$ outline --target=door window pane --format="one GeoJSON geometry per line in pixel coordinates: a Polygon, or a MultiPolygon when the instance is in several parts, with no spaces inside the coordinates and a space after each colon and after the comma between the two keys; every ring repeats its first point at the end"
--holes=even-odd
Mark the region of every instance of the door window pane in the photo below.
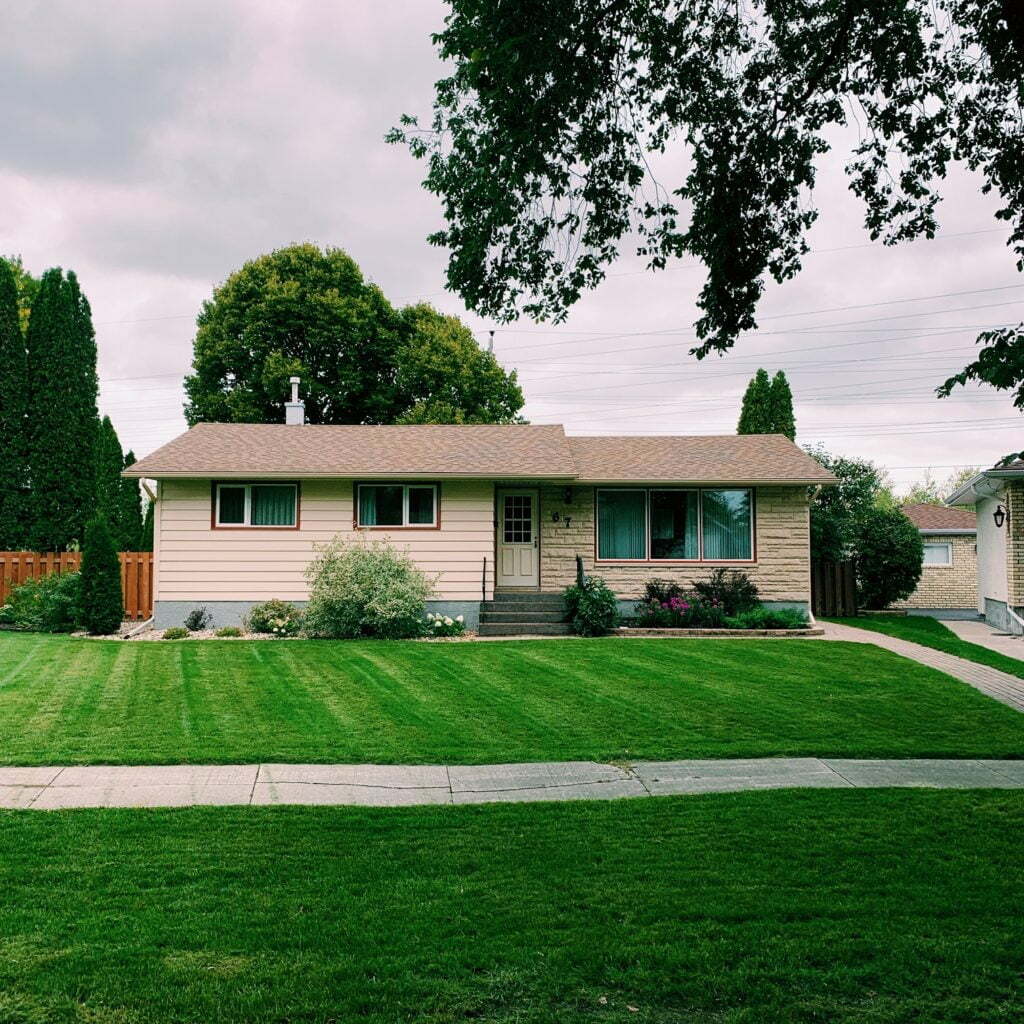
{"type": "Polygon", "coordinates": [[[598,496],[598,557],[602,559],[644,559],[646,555],[646,494],[642,491],[599,491],[598,496]]]}
{"type": "Polygon", "coordinates": [[[503,537],[504,543],[533,543],[533,495],[505,495],[503,505],[503,537]]]}
{"type": "Polygon", "coordinates": [[[698,559],[698,491],[651,491],[650,498],[651,559],[698,559]]]}
{"type": "Polygon", "coordinates": [[[724,490],[706,490],[702,492],[703,532],[703,557],[707,560],[750,560],[752,556],[751,515],[750,490],[724,490]]]}
{"type": "Polygon", "coordinates": [[[245,487],[227,487],[223,486],[218,489],[219,502],[218,523],[230,525],[232,524],[241,525],[245,523],[245,487]]]}
{"type": "Polygon", "coordinates": [[[435,495],[433,487],[410,487],[408,492],[409,518],[409,524],[426,525],[435,525],[435,495]]]}
{"type": "Polygon", "coordinates": [[[403,526],[403,487],[399,485],[376,485],[359,487],[359,525],[364,526],[403,526]]]}

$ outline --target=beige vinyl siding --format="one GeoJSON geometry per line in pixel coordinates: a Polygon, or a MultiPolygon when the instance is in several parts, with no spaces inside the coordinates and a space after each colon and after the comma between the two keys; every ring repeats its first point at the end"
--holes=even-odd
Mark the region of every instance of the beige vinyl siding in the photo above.
{"type": "Polygon", "coordinates": [[[438,577],[435,598],[450,600],[479,600],[483,560],[493,558],[493,484],[489,481],[446,481],[440,485],[440,529],[353,530],[353,480],[305,480],[301,481],[300,529],[211,529],[211,485],[209,480],[161,480],[155,520],[155,599],[166,601],[256,601],[270,599],[305,600],[309,594],[303,571],[315,554],[314,545],[328,541],[337,534],[353,539],[386,540],[408,551],[422,571],[438,577]]]}

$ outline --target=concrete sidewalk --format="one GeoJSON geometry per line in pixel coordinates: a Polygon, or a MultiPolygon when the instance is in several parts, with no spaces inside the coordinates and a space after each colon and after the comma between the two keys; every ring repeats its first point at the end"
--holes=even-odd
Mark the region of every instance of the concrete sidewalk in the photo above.
{"type": "Polygon", "coordinates": [[[996,630],[983,621],[977,620],[943,620],[943,624],[964,641],[982,646],[1001,654],[1020,660],[1024,660],[1024,638],[996,630]]]}
{"type": "Polygon", "coordinates": [[[832,788],[869,787],[1024,788],[1024,761],[986,760],[876,760],[797,758],[640,762],[625,766],[584,762],[467,766],[305,765],[0,767],[0,808],[65,809],[69,808],[264,805],[280,804],[390,806],[596,799],[801,787],[832,788]]]}

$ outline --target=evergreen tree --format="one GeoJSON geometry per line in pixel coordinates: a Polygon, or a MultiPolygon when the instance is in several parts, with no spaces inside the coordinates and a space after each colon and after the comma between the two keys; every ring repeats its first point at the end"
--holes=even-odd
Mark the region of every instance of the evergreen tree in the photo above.
{"type": "MultiPolygon", "coordinates": [[[[143,521],[140,486],[138,480],[121,477],[119,481],[119,488],[117,520],[120,532],[119,544],[122,551],[131,551],[144,550],[139,547],[143,532],[143,521]]],[[[129,450],[123,459],[123,468],[127,469],[137,461],[133,451],[129,450]]]]}
{"type": "Polygon", "coordinates": [[[95,448],[98,429],[96,355],[90,308],[72,271],[65,276],[59,267],[45,271],[33,303],[27,338],[29,381],[27,445],[31,489],[29,542],[36,550],[63,550],[83,537],[84,526],[95,508],[95,448]]]}
{"type": "Polygon", "coordinates": [[[119,507],[121,476],[124,460],[122,449],[115,429],[109,417],[103,416],[97,434],[94,461],[96,475],[95,488],[97,514],[103,517],[109,525],[115,545],[120,545],[120,531],[117,519],[119,507]]]}
{"type": "Polygon", "coordinates": [[[88,522],[85,528],[81,575],[81,611],[83,624],[90,633],[103,635],[117,632],[123,619],[123,598],[121,586],[120,561],[105,520],[99,515],[88,522]]]}
{"type": "Polygon", "coordinates": [[[25,546],[28,509],[28,478],[25,417],[28,391],[27,363],[24,337],[19,323],[18,294],[14,275],[7,261],[0,258],[0,550],[19,550],[25,546]]]}
{"type": "Polygon", "coordinates": [[[771,433],[783,434],[791,440],[795,440],[796,431],[792,392],[784,371],[778,370],[771,382],[771,394],[770,398],[771,416],[771,433]]]}
{"type": "Polygon", "coordinates": [[[770,378],[764,369],[760,368],[751,380],[744,395],[737,430],[738,435],[771,433],[770,418],[771,393],[772,389],[770,378]]]}
{"type": "Polygon", "coordinates": [[[154,503],[150,500],[147,504],[143,521],[139,551],[153,551],[154,545],[154,503]]]}

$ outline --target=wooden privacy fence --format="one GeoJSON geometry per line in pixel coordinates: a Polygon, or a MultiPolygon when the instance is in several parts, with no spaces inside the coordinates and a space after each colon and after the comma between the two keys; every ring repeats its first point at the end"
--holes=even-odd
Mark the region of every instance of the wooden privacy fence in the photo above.
{"type": "MultiPolygon", "coordinates": [[[[12,589],[20,583],[52,574],[78,571],[81,566],[81,552],[36,553],[37,552],[0,552],[0,605],[4,604],[12,589]]],[[[121,582],[126,618],[133,620],[147,619],[152,615],[153,595],[153,552],[123,552],[119,555],[121,567],[121,582]]]]}
{"type": "Polygon", "coordinates": [[[811,582],[812,612],[815,616],[830,617],[854,617],[857,613],[856,588],[854,566],[852,562],[834,562],[812,561],[811,582]]]}

